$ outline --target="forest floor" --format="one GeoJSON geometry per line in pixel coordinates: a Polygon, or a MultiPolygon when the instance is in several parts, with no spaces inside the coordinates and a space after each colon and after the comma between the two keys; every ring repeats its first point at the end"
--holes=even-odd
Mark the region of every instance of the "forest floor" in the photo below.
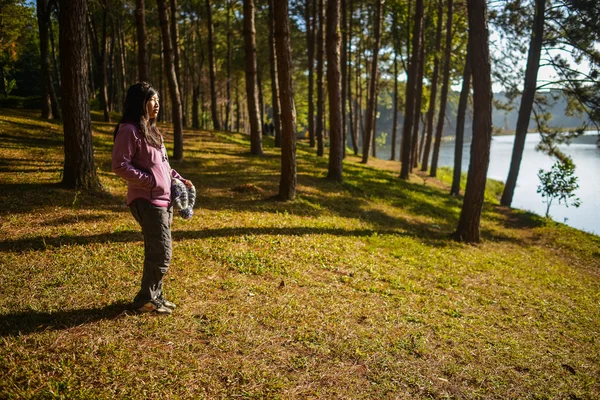
{"type": "Polygon", "coordinates": [[[216,398],[320,398],[324,399],[443,398],[475,399],[538,398],[600,398],[600,237],[498,205],[499,184],[491,181],[481,225],[483,243],[471,246],[450,240],[460,214],[461,200],[448,195],[449,170],[443,170],[439,180],[414,174],[409,182],[398,179],[399,163],[372,159],[367,167],[351,156],[344,163],[344,183],[326,182],[327,158],[318,158],[305,142],[298,143],[298,198],[284,204],[270,199],[279,189],[279,154],[267,137],[264,157],[250,156],[248,137],[240,134],[185,130],[185,160],[171,165],[196,184],[199,195],[193,220],[174,219],[174,259],[165,283],[167,297],[179,306],[169,318],[135,314],[127,310],[140,282],[144,248],[140,231],[124,202],[126,184],[109,171],[113,124],[93,121],[95,159],[104,192],[92,195],[59,188],[63,163],[62,125],[37,118],[37,113],[2,109],[0,119],[0,398],[216,398]]]}

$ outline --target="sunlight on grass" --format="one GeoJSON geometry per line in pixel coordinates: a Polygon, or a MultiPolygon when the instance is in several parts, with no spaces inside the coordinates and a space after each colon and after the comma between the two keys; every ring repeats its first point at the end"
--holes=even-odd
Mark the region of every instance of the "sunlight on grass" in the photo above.
{"type": "MultiPolygon", "coordinates": [[[[174,219],[174,259],[165,283],[166,296],[179,305],[171,318],[155,318],[126,311],[137,289],[143,261],[143,238],[124,201],[126,185],[109,171],[113,124],[93,121],[96,167],[106,193],[91,195],[59,188],[62,169],[62,127],[25,111],[1,110],[0,186],[2,190],[0,220],[0,341],[1,398],[468,398],[595,398],[600,396],[600,342],[599,237],[527,213],[497,206],[502,184],[489,180],[482,223],[483,244],[470,246],[450,240],[459,218],[461,199],[448,196],[452,171],[440,168],[438,180],[415,174],[409,181],[399,180],[399,164],[375,159],[366,166],[350,155],[344,162],[344,183],[326,182],[327,158],[318,158],[305,142],[298,143],[298,198],[289,204],[271,200],[279,185],[279,156],[270,137],[265,139],[265,157],[250,156],[247,135],[186,129],[184,159],[171,165],[195,183],[199,193],[193,220],[174,219]]],[[[172,150],[172,137],[167,134],[168,148],[172,150]]]]}

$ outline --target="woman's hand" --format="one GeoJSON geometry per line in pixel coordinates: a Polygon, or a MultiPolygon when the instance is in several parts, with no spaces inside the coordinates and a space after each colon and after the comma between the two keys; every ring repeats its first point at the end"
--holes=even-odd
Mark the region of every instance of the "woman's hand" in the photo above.
{"type": "Polygon", "coordinates": [[[182,181],[186,187],[190,188],[193,187],[193,184],[190,180],[184,179],[182,181]]]}

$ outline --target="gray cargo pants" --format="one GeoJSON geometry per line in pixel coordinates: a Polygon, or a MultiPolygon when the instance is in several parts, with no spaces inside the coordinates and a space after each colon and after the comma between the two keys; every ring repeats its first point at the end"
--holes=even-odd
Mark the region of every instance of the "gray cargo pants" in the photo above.
{"type": "Polygon", "coordinates": [[[151,302],[158,306],[162,304],[163,295],[162,288],[162,278],[167,272],[171,261],[172,253],[171,225],[173,217],[172,207],[161,207],[154,205],[147,201],[138,198],[131,203],[130,209],[134,217],[141,227],[144,239],[144,264],[141,288],[133,302],[133,307],[137,309],[141,307],[147,302],[151,302]]]}

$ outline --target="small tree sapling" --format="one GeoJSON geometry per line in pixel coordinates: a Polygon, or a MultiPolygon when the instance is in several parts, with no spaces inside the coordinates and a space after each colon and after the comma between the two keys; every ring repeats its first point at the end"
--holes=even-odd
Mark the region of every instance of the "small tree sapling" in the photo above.
{"type": "Polygon", "coordinates": [[[565,204],[566,207],[573,206],[577,208],[581,205],[581,200],[577,198],[574,192],[579,188],[578,179],[575,175],[575,166],[570,158],[556,161],[548,172],[542,169],[539,170],[537,175],[541,182],[537,189],[537,193],[541,193],[542,197],[544,198],[543,202],[547,204],[546,214],[546,218],[549,218],[549,211],[553,201],[557,199],[559,204],[565,204]]]}

